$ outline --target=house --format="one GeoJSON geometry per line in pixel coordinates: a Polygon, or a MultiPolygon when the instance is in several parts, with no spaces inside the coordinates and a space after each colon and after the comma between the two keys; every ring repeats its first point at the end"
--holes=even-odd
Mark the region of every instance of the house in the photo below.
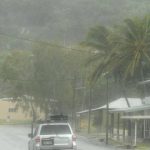
{"type": "MultiPolygon", "coordinates": [[[[16,107],[16,105],[17,103],[13,101],[13,98],[3,98],[1,99],[0,100],[0,123],[9,122],[7,123],[11,122],[9,123],[22,122],[30,122],[32,119],[32,117],[30,113],[28,112],[24,112],[22,108],[18,107],[16,107]]],[[[39,113],[39,115],[43,115],[41,114],[39,113]]]]}
{"type": "MultiPolygon", "coordinates": [[[[118,140],[122,140],[125,142],[132,142],[133,145],[136,145],[138,137],[139,138],[143,139],[148,138],[150,138],[150,97],[147,97],[143,99],[139,98],[130,98],[124,99],[126,98],[120,98],[109,103],[108,107],[109,109],[109,133],[110,137],[115,138],[118,140]],[[130,141],[126,141],[126,139],[130,139],[130,141]]],[[[94,117],[98,112],[99,116],[97,119],[100,119],[101,121],[99,125],[104,127],[102,129],[106,128],[106,114],[107,106],[105,105],[98,107],[90,110],[94,117]]],[[[89,109],[78,112],[76,113],[80,121],[85,114],[89,115],[89,109]]]]}

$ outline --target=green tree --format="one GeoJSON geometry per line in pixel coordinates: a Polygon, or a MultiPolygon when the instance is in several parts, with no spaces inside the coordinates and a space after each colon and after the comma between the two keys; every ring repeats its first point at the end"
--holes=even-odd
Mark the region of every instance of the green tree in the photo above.
{"type": "Polygon", "coordinates": [[[97,63],[97,67],[94,72],[93,75],[93,79],[98,79],[104,72],[108,72],[112,73],[114,77],[118,78],[120,79],[122,83],[126,83],[129,81],[135,81],[144,80],[144,76],[148,75],[149,70],[150,54],[149,48],[150,28],[150,20],[149,16],[145,16],[147,17],[139,18],[127,19],[125,20],[123,25],[119,26],[114,26],[116,27],[111,30],[110,34],[101,34],[106,30],[102,29],[102,30],[95,28],[90,33],[88,37],[91,40],[86,40],[87,45],[88,45],[97,49],[106,48],[104,47],[108,48],[102,54],[99,52],[95,53],[95,56],[91,58],[89,62],[91,63],[93,61],[97,63]],[[108,49],[110,51],[107,53],[108,49]],[[103,46],[106,45],[105,47],[103,46]]]}
{"type": "Polygon", "coordinates": [[[37,107],[34,107],[38,105],[36,105],[35,100],[33,97],[32,81],[33,73],[32,63],[31,59],[32,53],[28,51],[15,50],[15,51],[10,52],[5,58],[1,65],[1,69],[0,76],[3,81],[3,83],[7,84],[8,89],[6,95],[10,97],[13,97],[13,101],[17,102],[16,107],[21,107],[25,113],[30,112],[28,115],[31,113],[33,118],[33,121],[35,121],[37,117],[37,107]]]}
{"type": "Polygon", "coordinates": [[[145,75],[148,70],[144,72],[144,67],[148,67],[150,60],[149,39],[150,41],[150,17],[147,16],[143,18],[138,18],[128,19],[124,20],[125,24],[123,25],[119,28],[117,36],[112,38],[113,40],[111,41],[115,44],[115,48],[112,52],[111,57],[112,60],[110,62],[112,65],[112,71],[119,70],[124,80],[129,80],[129,78],[141,80],[143,80],[145,75]]]}
{"type": "MultiPolygon", "coordinates": [[[[71,60],[70,58],[71,52],[65,49],[51,47],[51,46],[43,44],[39,44],[34,47],[33,54],[34,74],[34,78],[35,80],[34,85],[37,98],[38,100],[39,98],[40,105],[45,112],[46,115],[50,111],[49,108],[55,108],[50,106],[52,106],[54,102],[51,102],[52,99],[56,101],[57,113],[61,113],[66,112],[70,110],[71,112],[71,103],[73,91],[72,90],[72,81],[74,77],[72,76],[75,68],[74,69],[73,63],[76,58],[74,57],[73,56],[71,60]]],[[[51,110],[54,111],[56,110],[51,110]]]]}
{"type": "Polygon", "coordinates": [[[15,98],[20,97],[18,96],[26,95],[27,93],[27,87],[30,82],[28,82],[28,81],[31,76],[32,72],[30,60],[31,53],[26,51],[22,51],[18,50],[19,51],[13,51],[6,56],[5,59],[2,64],[1,67],[0,77],[7,83],[10,85],[11,85],[11,89],[8,94],[15,98]]]}
{"type": "MultiPolygon", "coordinates": [[[[92,74],[91,82],[96,82],[100,77],[105,76],[105,78],[109,78],[108,77],[111,73],[115,79],[116,78],[118,79],[114,81],[117,81],[119,78],[119,83],[121,86],[123,96],[125,97],[128,105],[129,107],[129,104],[126,93],[126,90],[123,83],[121,74],[116,73],[116,71],[120,72],[115,67],[115,66],[117,63],[117,62],[114,58],[114,49],[116,48],[116,44],[115,42],[116,38],[116,34],[113,33],[113,30],[107,28],[103,26],[97,26],[99,27],[92,28],[89,33],[86,39],[83,43],[84,44],[87,46],[92,48],[92,52],[87,64],[88,66],[91,65],[94,70],[92,74]]],[[[103,79],[104,81],[104,78],[100,78],[103,79]]],[[[114,84],[113,82],[112,84],[114,84]]]]}
{"type": "Polygon", "coordinates": [[[96,27],[91,29],[88,34],[86,39],[82,44],[86,46],[91,47],[90,51],[91,51],[89,55],[90,56],[88,60],[87,65],[92,65],[92,69],[94,66],[94,70],[92,74],[92,81],[96,81],[102,74],[102,73],[106,73],[108,71],[106,67],[108,60],[110,52],[111,54],[112,47],[111,42],[109,40],[110,33],[109,29],[103,26],[98,26],[96,27]]]}

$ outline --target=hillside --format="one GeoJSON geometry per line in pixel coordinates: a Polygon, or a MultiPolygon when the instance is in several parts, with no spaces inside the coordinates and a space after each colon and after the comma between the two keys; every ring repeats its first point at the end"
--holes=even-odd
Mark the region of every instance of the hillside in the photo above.
{"type": "MultiPolygon", "coordinates": [[[[51,41],[56,41],[68,44],[73,44],[77,43],[85,37],[90,27],[100,24],[110,26],[119,22],[123,20],[128,17],[135,16],[141,16],[150,12],[150,4],[149,0],[2,0],[0,3],[0,33],[4,33],[8,35],[36,39],[51,41]]],[[[1,36],[0,39],[0,47],[4,49],[25,47],[29,43],[25,43],[12,38],[1,36]]]]}

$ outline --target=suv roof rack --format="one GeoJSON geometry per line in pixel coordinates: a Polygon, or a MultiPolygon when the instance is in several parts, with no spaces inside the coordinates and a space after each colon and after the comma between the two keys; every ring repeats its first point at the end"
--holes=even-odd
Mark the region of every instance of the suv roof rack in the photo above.
{"type": "Polygon", "coordinates": [[[68,116],[66,115],[54,115],[50,116],[47,120],[38,120],[37,122],[38,124],[47,123],[64,123],[68,122],[68,116]]]}
{"type": "Polygon", "coordinates": [[[50,116],[50,120],[54,122],[67,122],[68,120],[68,116],[64,115],[52,115],[54,116],[50,116]]]}

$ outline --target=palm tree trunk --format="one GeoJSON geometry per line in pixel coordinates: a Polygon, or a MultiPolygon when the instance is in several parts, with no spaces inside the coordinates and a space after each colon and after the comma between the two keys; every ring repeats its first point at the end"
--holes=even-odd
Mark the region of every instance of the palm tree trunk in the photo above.
{"type": "Polygon", "coordinates": [[[91,130],[91,114],[92,100],[92,93],[93,95],[92,91],[92,87],[90,87],[90,91],[89,102],[89,108],[88,121],[88,134],[90,134],[91,130]]]}
{"type": "Polygon", "coordinates": [[[123,96],[125,99],[128,106],[129,107],[131,107],[128,99],[125,86],[123,81],[121,77],[121,74],[119,72],[119,82],[122,92],[123,96]]]}
{"type": "Polygon", "coordinates": [[[121,83],[122,89],[121,87],[123,95],[125,99],[128,106],[129,107],[131,107],[128,99],[125,87],[124,83],[123,82],[121,83]]]}
{"type": "MultiPolygon", "coordinates": [[[[140,71],[141,81],[144,81],[145,79],[144,75],[142,62],[141,61],[140,67],[140,71]]],[[[146,89],[146,85],[144,83],[143,88],[144,88],[143,91],[143,96],[145,97],[147,92],[146,89]]],[[[144,102],[143,101],[143,103],[144,103],[144,102]]]]}

